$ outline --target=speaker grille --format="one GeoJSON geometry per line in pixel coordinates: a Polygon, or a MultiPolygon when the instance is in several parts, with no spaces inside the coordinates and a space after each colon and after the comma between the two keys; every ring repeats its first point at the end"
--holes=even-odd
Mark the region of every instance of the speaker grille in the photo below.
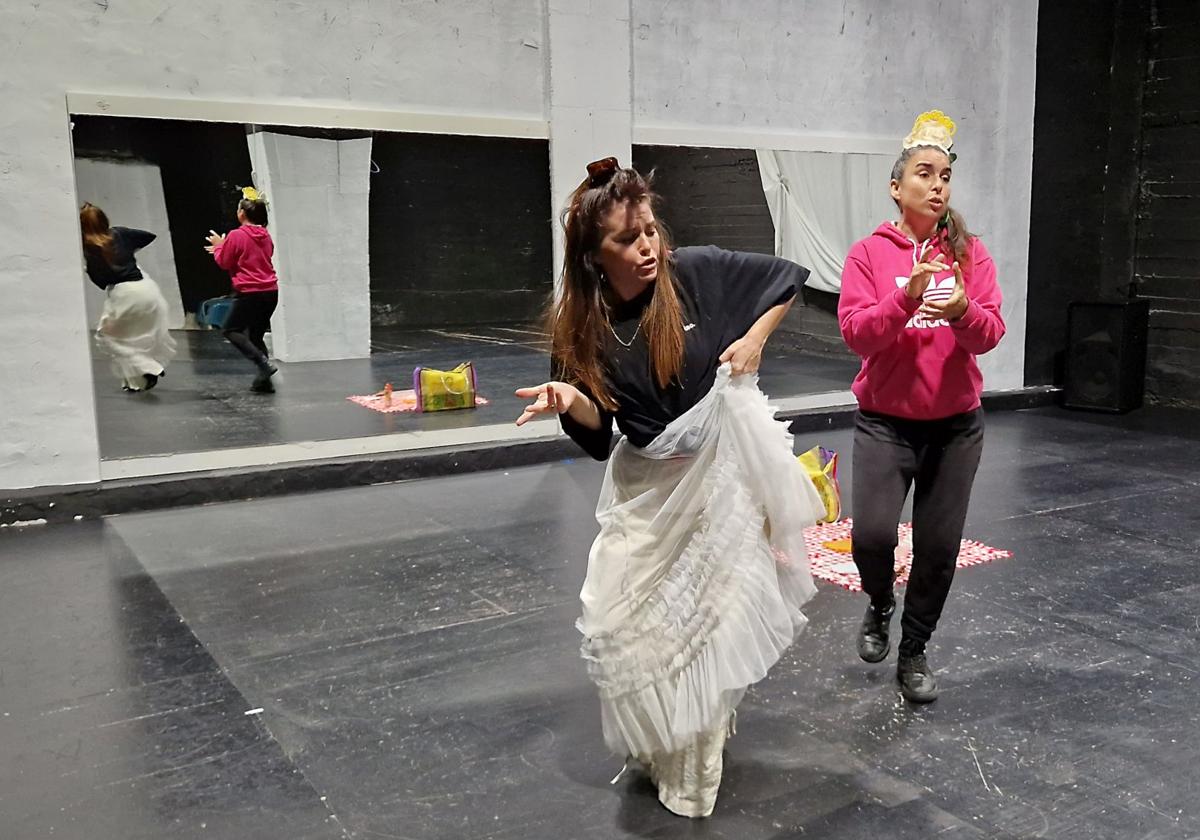
{"type": "Polygon", "coordinates": [[[1064,403],[1065,407],[1116,412],[1124,412],[1140,407],[1143,401],[1149,301],[1136,300],[1123,303],[1073,303],[1069,310],[1068,346],[1064,403]]]}

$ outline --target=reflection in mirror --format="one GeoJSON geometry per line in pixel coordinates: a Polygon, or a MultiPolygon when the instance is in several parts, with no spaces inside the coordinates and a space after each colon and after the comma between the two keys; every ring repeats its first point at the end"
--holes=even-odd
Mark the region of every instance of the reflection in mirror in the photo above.
{"type": "MultiPolygon", "coordinates": [[[[547,141],[537,140],[237,125],[205,122],[78,116],[72,118],[78,198],[104,210],[115,229],[144,230],[155,238],[136,242],[135,265],[162,291],[161,322],[169,327],[178,352],[162,356],[168,375],[151,390],[125,391],[110,369],[123,350],[99,339],[93,347],[102,455],[110,460],[421,431],[429,438],[479,427],[510,426],[521,402],[512,393],[518,383],[543,374],[549,364],[535,324],[552,286],[549,167],[547,141]],[[415,367],[447,371],[469,360],[483,404],[471,411],[410,412],[415,367]],[[262,193],[266,224],[258,224],[245,213],[243,187],[262,193]],[[278,308],[271,309],[270,268],[278,273],[278,308]],[[388,406],[380,394],[390,383],[393,396],[388,406]]],[[[88,282],[88,316],[91,327],[99,326],[109,293],[88,282]]]]}
{"type": "MultiPolygon", "coordinates": [[[[520,385],[544,380],[550,363],[537,322],[553,285],[549,150],[545,140],[272,126],[120,117],[75,116],[72,123],[78,198],[108,218],[97,240],[86,246],[88,323],[95,330],[94,361],[102,456],[108,461],[328,441],[356,441],[393,433],[420,432],[419,446],[492,440],[510,434],[524,403],[512,393],[520,385]],[[425,397],[451,404],[478,403],[472,410],[419,412],[413,389],[416,368],[425,368],[425,397]],[[473,364],[462,376],[450,372],[465,361],[473,364]]],[[[889,215],[886,156],[649,146],[636,146],[632,164],[654,174],[663,217],[678,245],[714,244],[728,249],[782,254],[814,270],[798,301],[768,346],[762,369],[763,389],[775,399],[846,391],[859,366],[839,338],[835,310],[841,260],[851,244],[889,215]]],[[[556,432],[552,421],[521,432],[537,436],[556,432]]],[[[81,214],[81,233],[93,229],[81,214]]]]}
{"type": "Polygon", "coordinates": [[[809,268],[811,273],[792,308],[767,345],[760,374],[761,389],[774,399],[847,390],[861,364],[841,340],[836,313],[842,261],[853,243],[895,214],[887,189],[893,157],[888,155],[655,146],[634,146],[633,161],[638,171],[655,173],[655,188],[663,198],[663,216],[677,246],[711,244],[727,249],[783,256],[809,268]]]}

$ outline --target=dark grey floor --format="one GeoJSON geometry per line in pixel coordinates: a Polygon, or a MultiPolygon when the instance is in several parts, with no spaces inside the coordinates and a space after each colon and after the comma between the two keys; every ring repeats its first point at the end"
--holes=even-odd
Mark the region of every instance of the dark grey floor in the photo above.
{"type": "MultiPolygon", "coordinates": [[[[94,363],[101,454],[107,459],[201,451],[224,448],[350,438],[415,430],[426,431],[512,423],[526,404],[513,393],[516,388],[542,382],[548,377],[548,360],[538,336],[528,327],[433,331],[375,330],[374,351],[369,359],[281,364],[273,396],[249,392],[254,368],[214,331],[175,331],[180,353],[157,388],[138,394],[124,393],[98,350],[94,363]],[[480,393],[491,402],[472,411],[441,412],[434,414],[382,414],[347,401],[347,396],[376,393],[389,381],[397,389],[411,388],[413,367],[451,368],[464,361],[475,362],[480,393]]],[[[764,391],[775,398],[847,389],[859,366],[855,357],[812,354],[780,335],[770,344],[761,379],[764,391]]]]}
{"type": "MultiPolygon", "coordinates": [[[[469,840],[512,838],[800,838],[1151,840],[1200,837],[1199,702],[1200,423],[1196,415],[1154,411],[1115,419],[1042,410],[992,415],[968,535],[1014,551],[1014,558],[962,571],[930,656],[942,675],[943,697],[931,707],[914,710],[897,698],[891,667],[860,664],[851,645],[862,597],[824,585],[808,610],[812,626],[742,706],[717,810],[710,820],[692,824],[660,809],[646,780],[635,774],[609,785],[622,762],[604,753],[593,692],[577,654],[576,610],[601,468],[586,462],[112,518],[103,522],[0,531],[0,830],[2,838],[381,838],[469,840]]],[[[849,452],[847,431],[797,439],[798,449],[819,442],[849,452]]]]}

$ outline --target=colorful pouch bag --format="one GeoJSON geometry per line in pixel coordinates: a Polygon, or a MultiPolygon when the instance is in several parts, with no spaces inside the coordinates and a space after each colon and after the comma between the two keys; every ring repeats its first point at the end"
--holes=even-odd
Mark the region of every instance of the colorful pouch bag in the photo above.
{"type": "Polygon", "coordinates": [[[424,412],[473,408],[476,403],[476,381],[473,363],[467,361],[452,370],[446,371],[423,367],[415,367],[413,375],[413,386],[419,411],[424,412]]]}
{"type": "Polygon", "coordinates": [[[837,468],[838,456],[836,452],[817,446],[797,456],[798,460],[805,469],[825,505],[825,515],[822,521],[831,523],[837,521],[841,514],[840,488],[837,476],[837,468]]]}

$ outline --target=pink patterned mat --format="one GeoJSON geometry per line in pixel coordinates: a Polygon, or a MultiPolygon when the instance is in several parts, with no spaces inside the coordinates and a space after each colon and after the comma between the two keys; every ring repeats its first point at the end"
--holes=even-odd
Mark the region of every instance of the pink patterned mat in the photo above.
{"type": "MultiPolygon", "coordinates": [[[[380,394],[347,397],[348,400],[372,410],[384,413],[417,412],[418,408],[415,391],[411,389],[407,390],[398,390],[393,392],[390,404],[388,404],[384,395],[380,394]]],[[[489,404],[488,400],[477,395],[475,403],[476,407],[489,404]]]]}
{"type": "MultiPolygon", "coordinates": [[[[839,542],[848,547],[851,534],[852,520],[848,518],[832,523],[820,523],[805,529],[804,535],[808,550],[810,566],[813,576],[853,592],[861,591],[861,582],[850,553],[838,551],[828,547],[826,543],[839,542]]],[[[956,568],[963,568],[1013,556],[1011,551],[991,547],[973,540],[962,540],[956,568]]],[[[899,543],[896,550],[897,582],[902,583],[908,580],[912,557],[912,523],[901,523],[898,529],[899,543]]]]}

